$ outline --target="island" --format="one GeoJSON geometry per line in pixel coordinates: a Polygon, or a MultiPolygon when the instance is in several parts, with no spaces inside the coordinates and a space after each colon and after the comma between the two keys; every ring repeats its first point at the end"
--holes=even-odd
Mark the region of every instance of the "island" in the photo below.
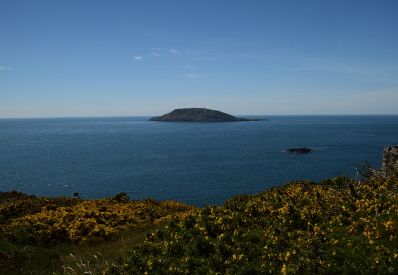
{"type": "Polygon", "coordinates": [[[313,150],[306,148],[290,148],[292,149],[288,149],[284,152],[290,152],[294,153],[303,154],[313,152],[313,150]]]}
{"type": "Polygon", "coordinates": [[[166,114],[162,116],[153,117],[149,120],[152,121],[177,122],[227,122],[248,121],[253,121],[268,120],[266,119],[253,119],[237,118],[231,115],[224,113],[220,111],[203,108],[182,108],[180,109],[176,109],[171,112],[166,114]]]}

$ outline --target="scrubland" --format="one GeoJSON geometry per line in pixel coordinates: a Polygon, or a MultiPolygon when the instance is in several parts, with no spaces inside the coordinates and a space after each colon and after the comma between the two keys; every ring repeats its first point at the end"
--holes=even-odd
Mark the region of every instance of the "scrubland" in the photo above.
{"type": "Polygon", "coordinates": [[[360,181],[341,176],[320,182],[294,181],[265,191],[255,195],[239,195],[226,201],[222,206],[206,206],[200,209],[173,201],[160,202],[152,199],[132,201],[123,193],[111,198],[96,200],[82,200],[73,198],[37,198],[14,192],[13,197],[18,199],[0,205],[0,274],[105,274],[109,275],[132,274],[398,274],[397,216],[398,212],[398,179],[396,175],[388,178],[368,177],[360,181]]]}

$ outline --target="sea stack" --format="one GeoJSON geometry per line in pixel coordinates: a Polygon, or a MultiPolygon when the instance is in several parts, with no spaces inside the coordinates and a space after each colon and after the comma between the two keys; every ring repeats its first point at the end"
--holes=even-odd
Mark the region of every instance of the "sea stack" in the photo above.
{"type": "Polygon", "coordinates": [[[290,148],[292,149],[288,149],[284,152],[290,152],[294,153],[303,154],[313,152],[313,150],[306,148],[290,148]]]}

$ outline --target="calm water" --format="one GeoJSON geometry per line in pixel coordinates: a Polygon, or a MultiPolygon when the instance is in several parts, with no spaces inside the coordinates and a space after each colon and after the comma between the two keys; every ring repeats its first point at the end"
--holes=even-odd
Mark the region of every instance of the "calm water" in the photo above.
{"type": "Polygon", "coordinates": [[[355,167],[351,163],[362,163],[367,159],[380,169],[383,147],[398,144],[398,116],[266,116],[270,121],[223,123],[178,123],[150,122],[147,117],[33,119],[0,119],[0,191],[18,190],[22,192],[39,196],[73,196],[74,191],[79,192],[81,197],[90,198],[108,197],[124,191],[132,198],[152,197],[159,200],[174,199],[178,201],[199,206],[203,203],[220,205],[227,199],[239,194],[252,194],[293,180],[306,179],[317,181],[343,174],[355,177],[355,167]],[[309,154],[297,154],[282,152],[292,147],[306,147],[315,150],[309,154]]]}

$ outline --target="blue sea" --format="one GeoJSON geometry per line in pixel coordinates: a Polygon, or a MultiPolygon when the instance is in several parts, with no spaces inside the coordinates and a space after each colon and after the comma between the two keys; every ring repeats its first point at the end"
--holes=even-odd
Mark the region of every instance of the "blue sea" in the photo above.
{"type": "MultiPolygon", "coordinates": [[[[148,121],[150,117],[65,118],[27,119],[0,119],[0,192],[16,190],[29,194],[54,197],[63,196],[73,197],[75,190],[83,198],[91,199],[113,196],[123,191],[132,199],[151,197],[158,200],[174,200],[201,207],[203,203],[210,205],[222,205],[225,200],[240,194],[254,194],[290,181],[306,179],[316,181],[344,174],[355,178],[355,167],[352,163],[361,164],[367,160],[377,168],[381,167],[383,147],[398,145],[398,116],[369,116],[255,116],[269,121],[257,121],[218,123],[173,123],[148,121]],[[306,147],[315,151],[308,154],[297,154],[284,152],[287,148],[306,147]]],[[[239,117],[254,118],[249,116],[239,117]]]]}

